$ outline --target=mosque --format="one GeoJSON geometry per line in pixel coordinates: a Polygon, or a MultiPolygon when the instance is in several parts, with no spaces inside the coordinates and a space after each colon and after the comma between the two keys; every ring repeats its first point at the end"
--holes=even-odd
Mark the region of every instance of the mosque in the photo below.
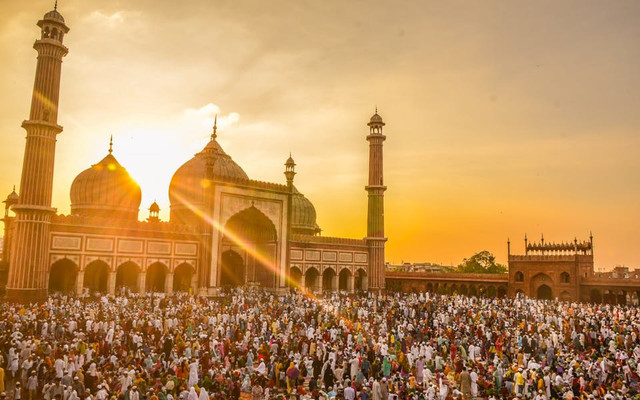
{"type": "Polygon", "coordinates": [[[160,221],[158,204],[150,204],[146,221],[138,220],[141,204],[141,188],[117,160],[111,145],[104,158],[78,174],[70,188],[71,210],[69,215],[59,215],[51,205],[56,139],[63,129],[57,122],[62,58],[69,52],[63,41],[69,29],[56,7],[37,22],[41,37],[33,43],[38,57],[29,119],[21,124],[27,133],[19,194],[15,190],[5,199],[4,240],[0,273],[0,288],[10,300],[27,301],[44,299],[51,292],[82,293],[89,292],[114,293],[124,290],[140,293],[186,291],[205,296],[217,296],[221,287],[236,286],[259,287],[278,292],[295,287],[317,292],[337,290],[382,292],[386,289],[405,291],[426,291],[500,297],[522,295],[544,299],[640,304],[640,278],[616,279],[597,276],[594,272],[593,235],[588,241],[550,242],[529,242],[525,235],[524,254],[511,254],[511,243],[507,242],[509,269],[507,274],[412,273],[386,271],[385,260],[383,152],[385,122],[376,111],[367,124],[366,139],[369,144],[367,234],[365,238],[340,238],[323,236],[317,223],[314,205],[294,186],[295,162],[290,156],[284,165],[284,184],[252,180],[217,143],[217,127],[215,123],[208,144],[175,172],[169,184],[170,221],[160,221]]]}
{"type": "Polygon", "coordinates": [[[37,300],[54,291],[82,293],[87,290],[113,294],[125,288],[137,293],[187,291],[207,296],[216,295],[221,287],[238,285],[255,286],[277,291],[299,286],[314,291],[342,289],[380,291],[384,289],[385,265],[383,155],[384,123],[377,111],[368,121],[369,162],[367,238],[354,239],[322,236],[313,204],[294,186],[295,162],[291,157],[285,162],[284,183],[253,181],[218,143],[215,124],[208,144],[175,172],[169,184],[170,220],[166,223],[158,218],[159,206],[154,202],[150,207],[147,221],[138,221],[142,190],[116,158],[111,145],[104,158],[77,175],[70,188],[71,210],[69,215],[59,215],[51,203],[56,139],[63,129],[57,122],[62,59],[68,52],[64,39],[69,30],[57,7],[38,21],[41,36],[33,45],[38,54],[36,73],[29,119],[21,124],[27,133],[19,196],[14,190],[5,201],[5,238],[3,257],[5,264],[6,298],[18,300],[37,300]]]}

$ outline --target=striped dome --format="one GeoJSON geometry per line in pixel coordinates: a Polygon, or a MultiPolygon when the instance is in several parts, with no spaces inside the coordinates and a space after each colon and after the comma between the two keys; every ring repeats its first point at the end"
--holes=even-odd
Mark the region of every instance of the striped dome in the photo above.
{"type": "MultiPolygon", "coordinates": [[[[184,164],[175,172],[171,180],[169,188],[169,197],[171,205],[171,213],[172,217],[194,208],[202,208],[204,205],[205,183],[207,162],[213,162],[213,180],[228,181],[246,180],[250,179],[240,166],[233,161],[230,156],[225,153],[215,139],[211,139],[205,148],[184,164]]],[[[177,217],[184,222],[183,218],[177,217]]]]}
{"type": "Polygon", "coordinates": [[[294,187],[292,201],[291,227],[293,233],[299,234],[314,235],[320,233],[321,229],[316,222],[316,212],[314,207],[310,200],[308,199],[294,187]]]}
{"type": "Polygon", "coordinates": [[[139,186],[131,177],[125,168],[121,166],[114,156],[110,153],[98,163],[80,173],[73,181],[70,192],[71,202],[71,214],[92,217],[100,217],[137,219],[141,198],[141,190],[139,186]]]}

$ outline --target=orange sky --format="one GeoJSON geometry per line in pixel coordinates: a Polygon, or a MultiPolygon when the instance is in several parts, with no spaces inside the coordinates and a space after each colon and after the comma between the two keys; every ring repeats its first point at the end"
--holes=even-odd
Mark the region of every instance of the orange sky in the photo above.
{"type": "MultiPolygon", "coordinates": [[[[146,207],[156,198],[162,209],[161,217],[168,218],[168,185],[173,172],[206,143],[214,113],[220,113],[219,142],[252,179],[284,183],[283,164],[291,151],[297,163],[296,186],[314,202],[323,235],[361,237],[366,233],[367,122],[376,104],[387,125],[385,151],[387,261],[427,261],[454,264],[484,248],[506,263],[506,239],[511,236],[513,252],[522,252],[522,235],[560,241],[586,239],[593,230],[597,269],[622,264],[640,269],[637,241],[640,236],[640,64],[640,2],[634,1],[448,1],[444,2],[326,1],[259,1],[61,0],[59,9],[71,30],[64,40],[70,51],[63,64],[59,122],[65,129],[58,139],[53,202],[61,213],[69,213],[69,186],[76,175],[107,154],[109,135],[114,134],[114,155],[140,183],[143,193],[141,220],[147,217],[146,207]]],[[[37,53],[31,47],[38,34],[37,20],[52,7],[53,1],[0,1],[0,136],[0,193],[10,193],[12,184],[19,184],[25,134],[19,123],[28,116],[37,53]]]]}

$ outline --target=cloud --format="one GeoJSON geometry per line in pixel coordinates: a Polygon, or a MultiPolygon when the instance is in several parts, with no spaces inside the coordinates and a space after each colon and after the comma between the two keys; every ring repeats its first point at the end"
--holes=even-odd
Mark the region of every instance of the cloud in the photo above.
{"type": "Polygon", "coordinates": [[[118,11],[113,13],[109,15],[98,10],[95,10],[90,15],[90,19],[100,24],[108,26],[109,28],[113,28],[118,25],[123,23],[125,20],[124,15],[126,11],[118,11]]]}
{"type": "Polygon", "coordinates": [[[214,125],[214,120],[217,115],[217,123],[218,129],[224,129],[238,122],[239,120],[239,113],[235,112],[231,112],[225,115],[220,114],[220,107],[213,103],[209,103],[197,109],[191,108],[185,109],[183,113],[189,124],[193,123],[200,126],[210,127],[214,125]]]}

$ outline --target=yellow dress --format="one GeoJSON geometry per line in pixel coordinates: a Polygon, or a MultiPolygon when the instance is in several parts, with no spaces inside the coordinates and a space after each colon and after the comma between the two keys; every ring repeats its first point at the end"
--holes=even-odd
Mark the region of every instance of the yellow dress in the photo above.
{"type": "Polygon", "coordinates": [[[5,371],[1,366],[0,368],[0,393],[3,392],[5,392],[5,371]]]}

